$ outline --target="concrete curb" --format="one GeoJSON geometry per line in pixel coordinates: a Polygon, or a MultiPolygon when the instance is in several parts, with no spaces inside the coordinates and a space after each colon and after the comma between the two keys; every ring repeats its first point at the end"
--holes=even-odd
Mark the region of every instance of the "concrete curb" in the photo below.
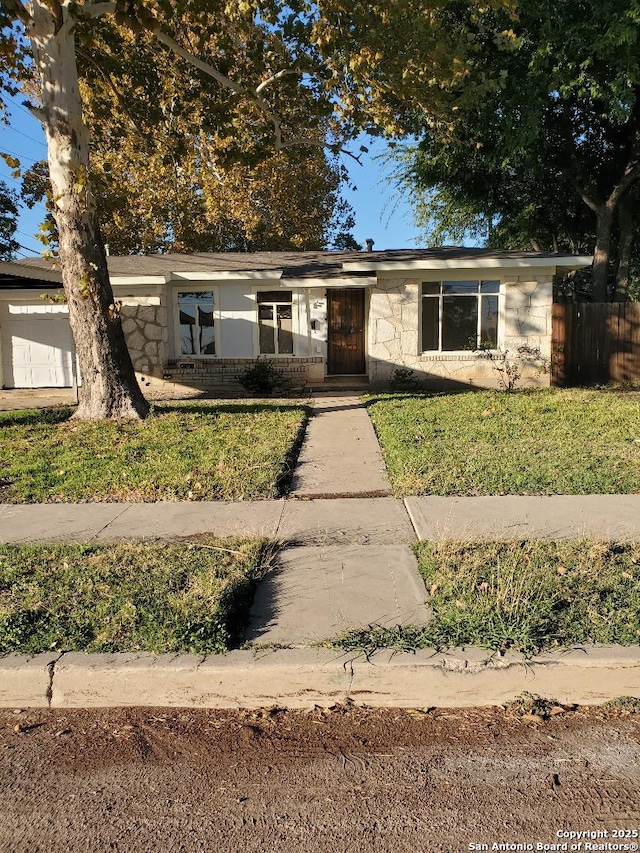
{"type": "Polygon", "coordinates": [[[0,707],[42,707],[69,708],[141,706],[232,708],[280,706],[294,709],[331,705],[349,700],[376,707],[466,707],[504,704],[526,691],[566,703],[597,704],[622,695],[640,698],[640,651],[637,647],[588,647],[543,654],[527,661],[519,654],[496,656],[479,649],[453,650],[444,654],[425,649],[415,654],[378,653],[372,659],[325,649],[240,650],[221,656],[129,654],[43,654],[32,656],[10,655],[0,658],[0,707]]]}

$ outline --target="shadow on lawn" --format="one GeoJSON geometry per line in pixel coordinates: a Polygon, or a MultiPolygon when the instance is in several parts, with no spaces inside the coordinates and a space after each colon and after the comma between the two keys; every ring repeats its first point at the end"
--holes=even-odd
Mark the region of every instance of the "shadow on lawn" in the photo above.
{"type": "Polygon", "coordinates": [[[65,406],[42,409],[29,409],[13,411],[0,412],[0,428],[5,428],[22,425],[27,426],[42,424],[57,424],[69,420],[74,412],[74,408],[65,406]]]}
{"type": "Polygon", "coordinates": [[[170,404],[152,405],[152,414],[159,415],[175,413],[200,414],[244,414],[248,413],[255,414],[270,412],[288,412],[293,408],[298,407],[304,409],[308,415],[310,408],[306,402],[278,403],[246,401],[248,403],[231,403],[203,402],[199,404],[188,403],[184,405],[180,403],[170,404]]]}

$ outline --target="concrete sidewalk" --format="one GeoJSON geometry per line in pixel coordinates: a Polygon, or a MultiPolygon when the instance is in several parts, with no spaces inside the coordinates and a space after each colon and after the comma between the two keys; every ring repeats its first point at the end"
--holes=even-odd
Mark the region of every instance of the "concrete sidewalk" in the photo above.
{"type": "Polygon", "coordinates": [[[198,534],[264,536],[286,542],[291,546],[302,545],[332,546],[409,544],[416,539],[453,538],[467,540],[541,538],[594,538],[608,540],[640,539],[640,495],[587,495],[581,496],[409,497],[404,502],[391,498],[351,498],[233,502],[40,504],[0,505],[0,543],[73,541],[80,542],[98,541],[174,539],[198,534]]]}
{"type": "Polygon", "coordinates": [[[291,545],[346,546],[409,543],[414,540],[413,528],[401,501],[391,498],[356,498],[350,499],[296,501],[287,500],[232,502],[132,503],[40,504],[0,505],[0,543],[52,542],[111,542],[121,540],[172,540],[204,533],[221,536],[264,536],[291,545]]]}
{"type": "Polygon", "coordinates": [[[640,539],[640,495],[615,495],[447,497],[410,497],[405,499],[405,504],[418,538],[429,540],[448,538],[467,540],[542,538],[546,539],[587,538],[616,541],[640,539]]]}

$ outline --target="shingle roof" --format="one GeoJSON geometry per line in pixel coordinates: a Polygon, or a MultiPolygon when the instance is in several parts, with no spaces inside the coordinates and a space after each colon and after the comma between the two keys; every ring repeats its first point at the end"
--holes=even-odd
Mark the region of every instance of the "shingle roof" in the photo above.
{"type": "MultiPolygon", "coordinates": [[[[400,268],[403,262],[472,260],[485,258],[520,261],[528,259],[547,259],[551,262],[560,258],[566,259],[568,255],[564,253],[511,251],[458,247],[447,247],[431,249],[404,249],[377,251],[339,252],[326,251],[304,252],[207,253],[112,256],[108,258],[109,271],[114,276],[161,276],[169,273],[212,272],[282,271],[282,279],[325,278],[335,278],[344,275],[343,264],[351,264],[359,262],[376,263],[397,263],[400,268]]],[[[41,258],[29,258],[15,263],[18,267],[26,267],[30,271],[52,269],[52,261],[41,258]]],[[[355,273],[349,272],[351,278],[355,273]]]]}

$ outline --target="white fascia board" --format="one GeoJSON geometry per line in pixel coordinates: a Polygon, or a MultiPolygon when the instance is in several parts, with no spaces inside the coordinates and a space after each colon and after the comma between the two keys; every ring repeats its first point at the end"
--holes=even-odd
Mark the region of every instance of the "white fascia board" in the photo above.
{"type": "Polygon", "coordinates": [[[353,277],[331,278],[322,278],[286,279],[281,282],[281,287],[302,288],[337,288],[370,287],[375,285],[377,280],[375,276],[367,277],[353,277]]]}
{"type": "Polygon", "coordinates": [[[164,276],[119,276],[111,275],[110,280],[112,287],[133,287],[164,286],[166,281],[164,276]]]}
{"type": "Polygon", "coordinates": [[[174,272],[166,274],[165,279],[167,283],[178,281],[178,282],[185,281],[203,282],[212,281],[231,281],[260,280],[279,281],[284,270],[278,269],[273,270],[255,271],[217,271],[205,272],[201,271],[193,272],[174,272]]]}
{"type": "Polygon", "coordinates": [[[61,274],[59,269],[54,269],[38,268],[16,262],[0,262],[0,273],[12,276],[53,282],[61,285],[61,274]]]}
{"type": "Polygon", "coordinates": [[[343,269],[347,272],[372,272],[383,273],[392,272],[401,274],[406,271],[450,270],[463,269],[513,269],[549,267],[561,267],[567,269],[575,269],[591,265],[593,258],[589,256],[559,256],[555,258],[523,258],[519,259],[489,258],[439,259],[395,262],[386,261],[382,262],[343,262],[343,269]]]}

